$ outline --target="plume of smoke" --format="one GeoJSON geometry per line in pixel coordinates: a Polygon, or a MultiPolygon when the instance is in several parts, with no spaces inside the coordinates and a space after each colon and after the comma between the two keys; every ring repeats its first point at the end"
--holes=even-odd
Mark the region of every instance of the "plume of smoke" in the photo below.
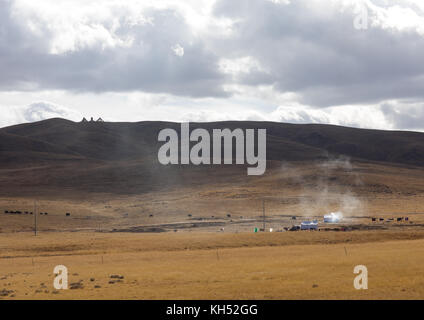
{"type": "Polygon", "coordinates": [[[305,173],[287,164],[282,165],[284,170],[289,170],[290,174],[289,178],[291,182],[301,187],[301,192],[299,196],[299,205],[303,216],[310,218],[320,216],[334,212],[339,212],[345,217],[363,215],[366,210],[366,205],[354,192],[353,188],[362,184],[361,178],[355,171],[349,158],[345,157],[340,157],[336,158],[330,158],[326,161],[318,163],[312,168],[312,173],[305,173]]]}

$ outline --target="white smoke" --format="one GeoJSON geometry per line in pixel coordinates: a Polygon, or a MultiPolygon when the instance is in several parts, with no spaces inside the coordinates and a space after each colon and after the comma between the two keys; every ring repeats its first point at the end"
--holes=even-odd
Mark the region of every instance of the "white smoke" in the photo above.
{"type": "Polygon", "coordinates": [[[301,187],[301,191],[299,195],[299,203],[302,214],[306,217],[324,216],[332,213],[336,214],[340,217],[347,217],[353,215],[363,215],[366,211],[366,205],[355,193],[353,188],[362,184],[360,176],[353,170],[354,168],[348,158],[340,157],[316,164],[314,167],[306,171],[305,169],[284,165],[284,170],[289,169],[290,174],[289,180],[296,185],[301,187]]]}

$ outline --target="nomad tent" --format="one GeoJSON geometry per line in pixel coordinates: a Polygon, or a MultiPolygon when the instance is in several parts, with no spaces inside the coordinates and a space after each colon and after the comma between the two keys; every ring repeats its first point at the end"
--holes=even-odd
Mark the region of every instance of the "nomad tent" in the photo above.
{"type": "Polygon", "coordinates": [[[303,221],[301,224],[301,230],[317,230],[318,228],[318,221],[316,220],[312,221],[303,221]]]}

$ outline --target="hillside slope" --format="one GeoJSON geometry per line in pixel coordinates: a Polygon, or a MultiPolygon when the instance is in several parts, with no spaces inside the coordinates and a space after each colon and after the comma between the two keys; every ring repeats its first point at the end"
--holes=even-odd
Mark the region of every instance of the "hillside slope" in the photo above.
{"type": "MultiPolygon", "coordinates": [[[[260,128],[267,129],[267,151],[268,159],[284,161],[294,160],[298,161],[325,158],[328,154],[336,156],[341,155],[367,160],[417,165],[424,166],[424,133],[392,131],[368,130],[328,125],[321,125],[313,124],[309,125],[266,122],[232,122],[196,123],[190,123],[191,129],[202,127],[208,130],[223,128],[235,129],[260,128]]],[[[18,125],[0,129],[0,154],[11,153],[25,153],[32,152],[67,155],[71,158],[76,156],[105,161],[118,161],[134,159],[156,158],[157,150],[160,145],[157,141],[158,132],[164,128],[173,128],[179,131],[179,124],[163,122],[106,123],[78,123],[58,118],[38,122],[18,125]]]]}
{"type": "MultiPolygon", "coordinates": [[[[82,192],[106,192],[128,194],[138,194],[183,184],[191,186],[216,183],[247,183],[254,178],[246,176],[246,167],[237,165],[183,166],[163,166],[158,163],[157,153],[161,144],[157,140],[158,132],[164,128],[175,128],[179,133],[180,125],[176,123],[161,122],[111,123],[79,123],[57,118],[38,122],[18,125],[0,129],[0,192],[5,195],[15,195],[19,193],[49,193],[58,190],[78,190],[82,192]]],[[[267,149],[268,169],[266,175],[272,175],[272,168],[279,167],[281,163],[300,162],[318,162],[343,156],[363,162],[374,162],[405,166],[424,166],[424,134],[415,132],[401,132],[357,129],[330,125],[301,125],[267,122],[216,122],[214,123],[190,123],[190,129],[202,127],[208,130],[223,128],[260,128],[267,129],[267,149]]]]}

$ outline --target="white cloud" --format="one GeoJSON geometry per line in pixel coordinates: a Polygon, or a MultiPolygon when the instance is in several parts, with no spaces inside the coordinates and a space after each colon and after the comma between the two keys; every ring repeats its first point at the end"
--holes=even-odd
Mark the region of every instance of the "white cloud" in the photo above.
{"type": "Polygon", "coordinates": [[[25,106],[3,106],[5,105],[0,106],[0,110],[2,111],[2,116],[0,119],[0,125],[1,127],[27,122],[34,122],[52,118],[63,118],[74,121],[78,121],[82,119],[81,113],[75,110],[62,106],[52,103],[44,101],[35,102],[25,106]]]}
{"type": "Polygon", "coordinates": [[[265,72],[264,68],[261,66],[260,62],[253,57],[249,56],[244,56],[246,57],[242,57],[231,59],[224,58],[219,61],[219,67],[221,72],[232,75],[234,78],[241,74],[248,74],[254,72],[265,72]]]}
{"type": "Polygon", "coordinates": [[[417,10],[417,4],[405,2],[394,3],[390,6],[381,7],[374,4],[370,0],[366,1],[369,12],[370,10],[371,27],[378,27],[395,31],[406,32],[415,32],[424,37],[424,12],[422,10],[417,10]]]}
{"type": "Polygon", "coordinates": [[[176,44],[171,48],[175,55],[180,57],[184,56],[184,49],[181,45],[177,43],[178,44],[176,44]]]}
{"type": "Polygon", "coordinates": [[[318,109],[307,107],[300,107],[296,106],[292,107],[285,107],[281,106],[271,113],[270,117],[273,121],[277,121],[295,123],[315,123],[339,125],[346,126],[364,128],[387,129],[392,129],[394,128],[390,122],[386,118],[384,113],[380,105],[372,106],[359,106],[351,105],[353,106],[333,107],[318,109]]]}
{"type": "Polygon", "coordinates": [[[51,118],[58,117],[64,118],[75,121],[81,119],[81,114],[71,109],[48,102],[36,102],[31,104],[23,109],[23,116],[26,121],[30,122],[39,121],[51,118]]]}
{"type": "MultiPolygon", "coordinates": [[[[127,35],[120,35],[116,33],[122,22],[122,15],[128,13],[126,9],[111,2],[102,6],[99,2],[88,3],[81,5],[82,3],[66,1],[59,4],[48,1],[36,4],[32,1],[19,0],[15,2],[13,8],[14,18],[18,21],[23,21],[24,26],[37,37],[42,37],[48,40],[49,44],[49,52],[53,54],[62,54],[68,52],[78,51],[87,48],[96,48],[102,50],[119,46],[125,47],[130,45],[132,38],[127,35]]],[[[130,15],[132,23],[147,23],[147,21],[140,16],[130,15]]]]}

